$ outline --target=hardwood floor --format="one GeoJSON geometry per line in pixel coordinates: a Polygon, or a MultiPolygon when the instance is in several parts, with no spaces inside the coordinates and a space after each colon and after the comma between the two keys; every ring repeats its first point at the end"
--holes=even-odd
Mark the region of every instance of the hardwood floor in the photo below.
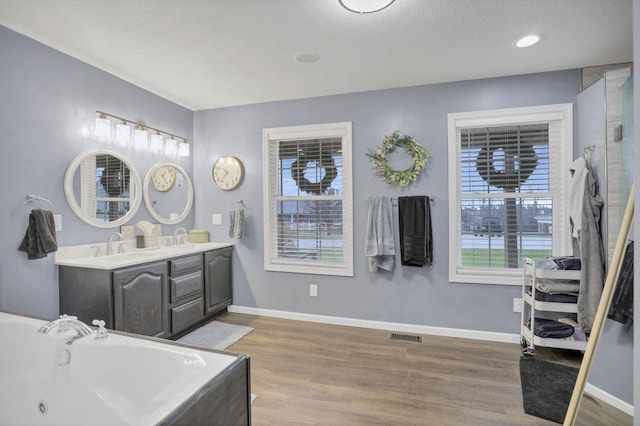
{"type": "MultiPolygon", "coordinates": [[[[552,425],[557,424],[524,413],[519,374],[520,345],[424,335],[421,343],[390,339],[390,332],[384,331],[313,323],[231,313],[224,313],[217,317],[218,321],[254,327],[254,331],[229,348],[230,352],[245,353],[251,357],[252,392],[259,395],[252,407],[253,425],[436,425],[440,426],[481,425],[552,425]]],[[[564,362],[573,363],[570,356],[548,352],[564,362]]]]}

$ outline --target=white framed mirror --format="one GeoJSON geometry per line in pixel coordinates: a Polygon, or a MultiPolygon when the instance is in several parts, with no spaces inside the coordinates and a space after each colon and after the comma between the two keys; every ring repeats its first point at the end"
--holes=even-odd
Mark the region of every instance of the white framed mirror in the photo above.
{"type": "Polygon", "coordinates": [[[65,173],[64,188],[67,202],[76,215],[90,225],[101,228],[112,228],[124,224],[134,216],[141,204],[141,184],[139,175],[130,162],[121,154],[111,150],[99,149],[81,153],[72,160],[65,173]]]}
{"type": "Polygon", "coordinates": [[[156,164],[150,168],[145,177],[143,185],[143,195],[145,204],[151,215],[159,222],[163,224],[176,224],[182,222],[190,212],[193,204],[193,188],[191,180],[185,170],[180,166],[174,163],[168,162],[162,162],[156,164]]]}

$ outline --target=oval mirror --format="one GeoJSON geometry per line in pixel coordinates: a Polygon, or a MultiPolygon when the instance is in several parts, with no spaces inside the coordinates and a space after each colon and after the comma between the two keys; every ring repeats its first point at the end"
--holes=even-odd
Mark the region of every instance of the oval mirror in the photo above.
{"type": "Polygon", "coordinates": [[[146,174],[143,185],[143,193],[145,204],[151,215],[159,222],[165,224],[177,224],[184,220],[189,213],[191,209],[193,201],[193,190],[192,183],[187,173],[183,168],[176,164],[168,162],[162,162],[154,165],[146,174]]]}
{"type": "Polygon", "coordinates": [[[132,218],[137,211],[141,202],[141,185],[139,175],[130,162],[119,153],[109,150],[93,150],[79,154],[73,159],[66,171],[64,184],[65,193],[68,203],[76,215],[90,225],[102,228],[108,228],[120,226],[132,218]]]}

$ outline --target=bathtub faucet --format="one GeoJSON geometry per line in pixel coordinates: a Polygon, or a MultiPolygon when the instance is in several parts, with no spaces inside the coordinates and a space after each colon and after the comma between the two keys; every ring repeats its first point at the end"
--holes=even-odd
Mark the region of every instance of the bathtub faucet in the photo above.
{"type": "Polygon", "coordinates": [[[72,329],[76,332],[76,335],[70,338],[65,344],[70,345],[75,341],[92,333],[92,329],[74,316],[69,316],[63,313],[59,318],[44,325],[38,329],[38,333],[46,334],[55,328],[57,328],[59,332],[65,332],[72,329]]]}

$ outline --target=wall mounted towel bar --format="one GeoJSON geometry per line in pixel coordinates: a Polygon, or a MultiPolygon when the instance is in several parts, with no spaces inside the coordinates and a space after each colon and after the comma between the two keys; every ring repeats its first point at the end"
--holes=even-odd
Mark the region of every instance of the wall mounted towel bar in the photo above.
{"type": "Polygon", "coordinates": [[[26,211],[24,208],[30,203],[41,201],[48,203],[51,208],[51,212],[55,212],[55,208],[53,203],[49,200],[46,198],[31,194],[26,195],[26,201],[24,201],[21,207],[22,211],[22,213],[26,214],[30,213],[30,211],[26,211]]]}

